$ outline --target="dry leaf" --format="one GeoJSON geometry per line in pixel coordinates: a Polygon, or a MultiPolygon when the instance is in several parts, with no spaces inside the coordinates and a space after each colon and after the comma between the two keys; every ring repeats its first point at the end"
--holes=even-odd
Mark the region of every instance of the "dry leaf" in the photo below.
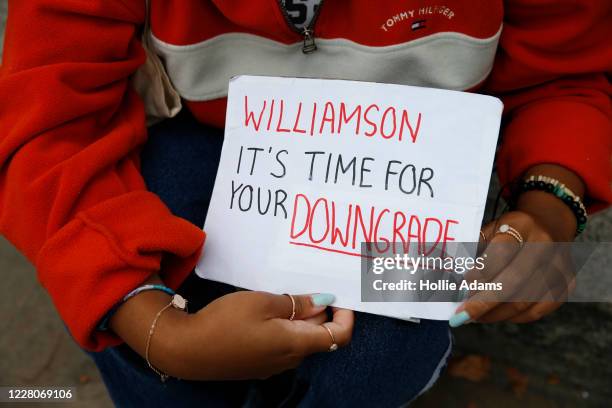
{"type": "Polygon", "coordinates": [[[490,358],[486,356],[472,354],[461,357],[452,359],[449,364],[448,371],[450,376],[470,380],[468,381],[479,382],[488,377],[491,366],[490,358]]]}
{"type": "Polygon", "coordinates": [[[525,393],[527,389],[528,383],[528,376],[522,373],[517,369],[513,367],[507,367],[506,370],[506,375],[510,384],[512,388],[513,393],[518,397],[522,397],[525,393]]]}

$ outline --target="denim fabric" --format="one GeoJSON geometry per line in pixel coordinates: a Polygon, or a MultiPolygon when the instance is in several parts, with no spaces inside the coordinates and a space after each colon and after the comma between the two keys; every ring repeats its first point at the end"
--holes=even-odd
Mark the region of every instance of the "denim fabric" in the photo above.
{"type": "MultiPolygon", "coordinates": [[[[145,362],[125,345],[92,354],[115,404],[124,407],[204,406],[209,407],[242,406],[251,407],[268,406],[335,407],[397,407],[412,400],[435,380],[449,353],[451,345],[450,334],[447,322],[421,320],[418,324],[357,312],[353,339],[350,345],[333,353],[323,353],[307,358],[299,368],[263,381],[199,382],[170,379],[164,383],[147,367],[145,362]]],[[[174,213],[201,227],[204,221],[215,178],[223,137],[223,131],[198,124],[187,112],[150,129],[149,140],[142,153],[142,172],[149,189],[159,195],[174,213]]],[[[178,291],[188,299],[192,313],[214,299],[235,290],[230,286],[204,280],[192,274],[178,291]]]]}

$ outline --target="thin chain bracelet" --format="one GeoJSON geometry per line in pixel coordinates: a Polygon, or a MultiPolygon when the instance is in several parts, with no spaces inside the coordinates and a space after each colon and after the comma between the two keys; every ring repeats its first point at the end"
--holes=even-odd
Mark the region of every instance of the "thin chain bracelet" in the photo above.
{"type": "Polygon", "coordinates": [[[159,319],[163,313],[171,307],[178,309],[178,310],[187,311],[187,300],[178,294],[174,294],[170,302],[159,311],[154,318],[150,327],[146,343],[145,354],[145,359],[150,369],[160,376],[161,381],[164,382],[170,377],[152,365],[149,358],[151,342],[155,329],[159,319]]]}

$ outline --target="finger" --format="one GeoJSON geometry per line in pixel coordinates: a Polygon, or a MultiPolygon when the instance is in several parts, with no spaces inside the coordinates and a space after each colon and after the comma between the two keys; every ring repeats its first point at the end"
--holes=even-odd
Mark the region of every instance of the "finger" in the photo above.
{"type": "Polygon", "coordinates": [[[541,261],[546,253],[536,246],[530,246],[523,249],[496,279],[496,284],[501,285],[502,289],[501,293],[493,292],[480,292],[477,296],[485,297],[489,300],[497,300],[501,302],[477,319],[482,323],[490,323],[509,320],[523,313],[539,301],[545,301],[550,295],[550,290],[541,277],[546,273],[541,261]]]}
{"type": "Polygon", "coordinates": [[[474,268],[467,272],[465,276],[466,280],[471,281],[475,280],[482,281],[493,281],[505,266],[509,264],[519,251],[521,247],[511,235],[494,232],[499,228],[498,223],[506,223],[502,220],[487,224],[483,230],[487,237],[487,245],[481,256],[485,259],[484,268],[480,270],[474,268]]]}
{"type": "Polygon", "coordinates": [[[532,304],[534,305],[522,313],[510,319],[511,322],[516,323],[525,323],[535,321],[541,319],[542,317],[551,313],[560,307],[564,303],[560,302],[540,302],[532,304]]]}
{"type": "Polygon", "coordinates": [[[480,317],[478,321],[482,323],[491,323],[495,322],[508,320],[519,315],[529,309],[534,303],[532,302],[504,302],[506,303],[501,303],[480,317]]]}
{"type": "Polygon", "coordinates": [[[486,244],[488,244],[493,237],[495,231],[498,223],[494,221],[487,224],[482,228],[482,231],[485,238],[486,239],[484,240],[483,240],[481,235],[481,240],[486,244]]]}
{"type": "Polygon", "coordinates": [[[336,342],[339,346],[345,346],[350,342],[354,326],[355,316],[352,310],[337,308],[332,308],[333,318],[332,316],[332,321],[326,324],[333,330],[336,342]]]}
{"type": "Polygon", "coordinates": [[[553,311],[566,301],[569,294],[575,286],[575,279],[568,283],[562,282],[557,286],[552,288],[542,285],[531,285],[531,279],[527,291],[532,288],[538,292],[535,296],[528,293],[523,289],[517,294],[513,295],[513,302],[502,303],[485,314],[478,319],[479,322],[486,323],[509,320],[509,321],[524,322],[537,320],[544,315],[553,311]],[[541,306],[535,307],[537,305],[541,306]]]}
{"type": "Polygon", "coordinates": [[[326,314],[324,310],[323,312],[311,317],[303,319],[305,322],[317,325],[320,325],[326,322],[327,322],[328,318],[327,313],[326,314]]]}
{"type": "MultiPolygon", "coordinates": [[[[468,282],[496,282],[500,280],[499,275],[510,265],[520,252],[521,246],[511,234],[498,233],[500,225],[507,224],[519,231],[524,238],[528,235],[524,231],[529,231],[529,224],[527,219],[515,213],[509,213],[504,215],[499,219],[487,224],[482,229],[488,243],[482,255],[485,259],[485,266],[482,270],[472,269],[466,273],[465,278],[468,282]]],[[[476,320],[499,305],[502,299],[497,299],[489,293],[484,296],[470,293],[469,300],[457,309],[456,313],[450,321],[451,326],[460,325],[469,320],[476,320]]],[[[510,293],[504,287],[502,294],[510,293]]],[[[508,289],[512,286],[508,283],[508,289]]],[[[505,278],[509,279],[510,274],[505,278]]]]}
{"type": "Polygon", "coordinates": [[[294,320],[305,319],[316,315],[322,312],[328,306],[335,301],[335,297],[331,294],[320,293],[309,295],[273,295],[268,306],[269,308],[270,318],[277,318],[290,319],[292,316],[294,320]]]}
{"type": "Polygon", "coordinates": [[[340,347],[344,346],[349,343],[351,338],[354,324],[354,312],[346,309],[334,309],[333,314],[333,320],[322,325],[316,325],[308,323],[304,321],[297,321],[291,322],[296,333],[295,335],[299,345],[299,348],[304,355],[320,352],[329,351],[331,346],[335,343],[340,347]],[[327,328],[331,331],[331,335],[327,328]]]}
{"type": "MultiPolygon", "coordinates": [[[[499,234],[494,234],[482,255],[485,259],[485,268],[482,270],[473,269],[466,273],[465,279],[468,283],[475,282],[496,282],[504,269],[512,261],[519,249],[512,245],[508,245],[508,238],[499,234]]],[[[482,316],[499,305],[501,301],[493,301],[494,299],[489,293],[485,293],[477,292],[470,292],[468,300],[461,305],[448,323],[453,327],[463,324],[467,321],[472,321],[477,320],[482,316]]],[[[490,229],[495,228],[490,226],[484,227],[490,229]]]]}
{"type": "Polygon", "coordinates": [[[530,279],[534,272],[538,270],[538,266],[541,262],[541,257],[538,252],[540,248],[530,248],[530,251],[521,251],[518,255],[514,256],[511,262],[499,273],[495,276],[494,283],[502,290],[484,290],[473,293],[465,303],[458,309],[457,314],[461,314],[461,319],[468,319],[473,321],[488,322],[503,320],[513,317],[527,309],[529,304],[528,300],[539,300],[544,294],[544,288],[542,284],[534,285],[530,279]]]}
{"type": "Polygon", "coordinates": [[[478,254],[483,253],[487,246],[490,241],[493,237],[495,229],[495,221],[487,224],[480,230],[478,246],[478,254]]]}

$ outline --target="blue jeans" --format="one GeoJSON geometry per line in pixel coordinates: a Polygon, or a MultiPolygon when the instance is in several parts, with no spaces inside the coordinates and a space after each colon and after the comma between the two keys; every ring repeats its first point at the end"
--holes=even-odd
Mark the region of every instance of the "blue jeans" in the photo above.
{"type": "MultiPolygon", "coordinates": [[[[308,357],[298,369],[289,371],[266,380],[211,382],[201,382],[170,379],[164,383],[147,367],[143,359],[125,345],[92,354],[113,400],[117,406],[130,407],[203,406],[207,407],[262,406],[338,407],[361,406],[396,407],[411,401],[435,381],[445,364],[451,348],[451,338],[447,322],[422,320],[419,324],[357,312],[353,339],[350,345],[333,353],[322,353],[308,357]]],[[[188,112],[150,128],[149,140],[142,153],[142,172],[149,189],[159,195],[173,212],[198,226],[203,226],[217,170],[223,138],[222,130],[204,126],[195,121],[188,112]]],[[[200,279],[193,272],[178,291],[189,300],[191,312],[196,311],[212,300],[234,290],[230,286],[200,279]]]]}

